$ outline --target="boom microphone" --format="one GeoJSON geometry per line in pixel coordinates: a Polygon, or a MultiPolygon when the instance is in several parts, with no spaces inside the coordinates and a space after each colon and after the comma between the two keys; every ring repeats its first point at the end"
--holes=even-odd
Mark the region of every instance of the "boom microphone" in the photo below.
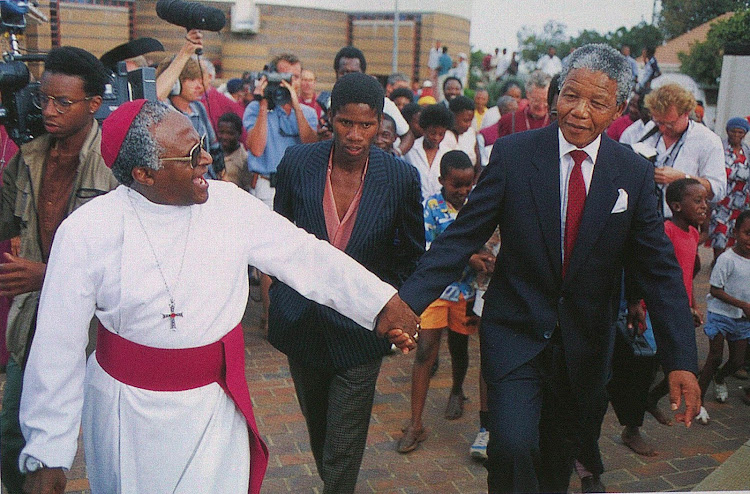
{"type": "Polygon", "coordinates": [[[158,17],[172,24],[184,27],[189,30],[196,29],[218,32],[225,26],[226,21],[225,14],[219,9],[214,7],[206,6],[196,2],[189,2],[181,0],[158,0],[156,6],[156,12],[158,17]]]}

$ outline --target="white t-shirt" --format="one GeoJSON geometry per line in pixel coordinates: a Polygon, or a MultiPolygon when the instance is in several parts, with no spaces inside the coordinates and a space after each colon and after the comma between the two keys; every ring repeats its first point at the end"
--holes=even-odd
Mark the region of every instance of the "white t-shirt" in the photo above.
{"type": "MultiPolygon", "coordinates": [[[[718,257],[710,277],[710,286],[720,288],[733,297],[743,301],[750,302],[750,260],[735,253],[733,249],[728,249],[718,257]]],[[[736,319],[744,316],[742,309],[726,303],[714,297],[709,293],[707,297],[707,307],[708,311],[736,319]]]]}

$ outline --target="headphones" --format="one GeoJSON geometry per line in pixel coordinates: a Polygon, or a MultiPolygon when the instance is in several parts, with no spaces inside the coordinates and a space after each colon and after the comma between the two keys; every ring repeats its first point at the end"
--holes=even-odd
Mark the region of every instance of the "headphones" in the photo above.
{"type": "Polygon", "coordinates": [[[181,92],[181,85],[180,83],[179,78],[175,82],[171,90],[169,95],[172,96],[179,96],[181,92]]]}

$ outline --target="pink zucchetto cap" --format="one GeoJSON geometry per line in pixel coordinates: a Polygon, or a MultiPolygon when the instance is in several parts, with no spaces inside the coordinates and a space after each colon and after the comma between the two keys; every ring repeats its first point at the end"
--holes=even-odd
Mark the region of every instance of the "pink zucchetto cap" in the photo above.
{"type": "Polygon", "coordinates": [[[123,103],[104,120],[102,127],[101,154],[107,166],[111,168],[115,162],[128,131],[133,121],[147,101],[145,98],[123,103]]]}

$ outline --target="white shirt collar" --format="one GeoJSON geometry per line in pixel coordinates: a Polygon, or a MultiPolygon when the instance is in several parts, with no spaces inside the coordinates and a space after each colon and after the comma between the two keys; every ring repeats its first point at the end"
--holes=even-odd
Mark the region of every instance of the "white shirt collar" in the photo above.
{"type": "MultiPolygon", "coordinates": [[[[596,139],[583,148],[582,150],[586,152],[594,165],[596,162],[601,142],[601,134],[596,139]]],[[[568,142],[564,137],[562,132],[558,127],[559,151],[560,158],[564,157],[567,154],[574,150],[579,149],[574,145],[568,142]]]]}

